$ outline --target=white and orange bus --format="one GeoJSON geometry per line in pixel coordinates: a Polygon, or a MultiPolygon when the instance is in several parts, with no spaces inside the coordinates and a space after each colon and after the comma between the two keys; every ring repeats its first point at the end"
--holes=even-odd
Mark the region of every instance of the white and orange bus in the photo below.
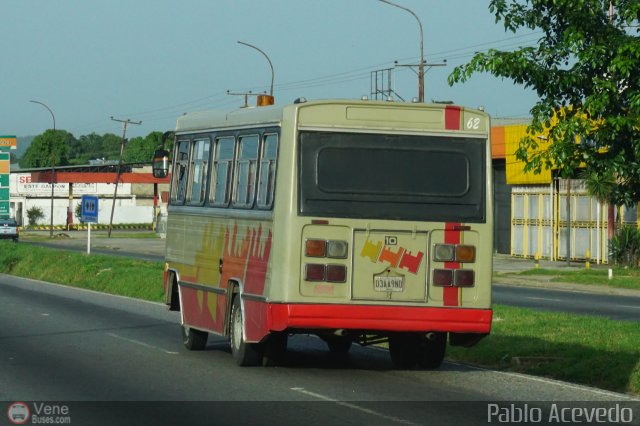
{"type": "Polygon", "coordinates": [[[230,337],[232,353],[239,366],[275,362],[286,348],[287,336],[297,333],[318,334],[333,352],[347,352],[354,342],[363,345],[387,341],[393,363],[400,368],[440,366],[447,344],[472,346],[490,332],[492,318],[491,299],[493,217],[491,176],[490,119],[484,112],[452,105],[340,100],[308,101],[303,99],[287,105],[187,114],[178,118],[174,148],[166,240],[165,289],[167,307],[181,312],[184,345],[193,351],[204,348],[209,333],[230,337]]]}

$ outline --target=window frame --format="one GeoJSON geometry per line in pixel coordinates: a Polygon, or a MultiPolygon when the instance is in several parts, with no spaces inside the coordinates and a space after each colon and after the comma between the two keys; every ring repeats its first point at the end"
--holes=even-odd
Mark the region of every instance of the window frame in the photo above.
{"type": "Polygon", "coordinates": [[[220,208],[227,208],[230,206],[233,196],[233,190],[235,162],[237,155],[238,139],[236,134],[214,134],[214,147],[212,155],[210,179],[206,202],[210,206],[220,208]],[[223,203],[216,199],[218,176],[219,153],[218,149],[221,140],[233,140],[233,152],[231,160],[224,159],[225,163],[230,164],[229,168],[227,170],[225,190],[225,198],[223,203]]]}
{"type": "Polygon", "coordinates": [[[257,176],[259,172],[259,168],[262,138],[260,133],[255,133],[239,134],[236,138],[236,157],[234,163],[234,182],[232,190],[231,205],[233,208],[244,209],[252,209],[256,202],[257,188],[257,176]],[[255,139],[257,143],[254,159],[242,159],[242,144],[244,139],[255,139]],[[248,163],[248,172],[246,190],[242,193],[249,199],[245,202],[238,202],[238,196],[240,191],[241,167],[243,163],[248,163]],[[251,173],[251,166],[253,160],[253,173],[251,173]],[[249,192],[249,187],[252,190],[249,192]]]}
{"type": "Polygon", "coordinates": [[[207,198],[209,182],[210,182],[209,175],[211,160],[211,139],[210,135],[194,135],[191,139],[190,153],[188,162],[189,168],[189,175],[188,184],[185,197],[185,202],[184,204],[192,206],[203,206],[207,198]],[[202,181],[200,191],[201,199],[194,201],[193,198],[193,191],[196,167],[197,162],[202,166],[200,176],[202,181]],[[205,146],[208,146],[208,151],[206,157],[198,160],[195,156],[197,147],[199,142],[204,142],[205,146]]]}
{"type": "Polygon", "coordinates": [[[258,210],[271,210],[273,207],[275,196],[275,187],[279,154],[279,133],[275,132],[264,132],[261,138],[261,143],[258,164],[256,188],[256,200],[255,205],[258,210]],[[266,150],[267,139],[272,136],[275,137],[275,156],[273,160],[269,159],[269,163],[267,167],[271,167],[271,160],[273,163],[273,172],[268,171],[267,177],[268,181],[266,186],[267,192],[266,198],[268,203],[261,203],[261,198],[262,194],[261,187],[263,168],[265,165],[264,155],[266,150]]]}
{"type": "Polygon", "coordinates": [[[180,206],[184,205],[186,201],[187,189],[189,185],[189,167],[191,144],[191,138],[187,137],[183,138],[177,139],[175,143],[173,164],[172,171],[171,194],[170,193],[169,205],[176,206],[180,206]],[[187,145],[186,154],[186,160],[180,160],[179,157],[180,149],[183,145],[187,145]],[[181,198],[177,198],[180,193],[179,184],[184,181],[184,190],[181,198]],[[183,174],[181,175],[178,173],[180,165],[185,165],[183,174]]]}

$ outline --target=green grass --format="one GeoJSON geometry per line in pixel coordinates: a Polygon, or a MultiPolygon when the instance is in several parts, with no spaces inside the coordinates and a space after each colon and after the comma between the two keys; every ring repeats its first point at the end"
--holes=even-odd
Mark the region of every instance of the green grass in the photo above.
{"type": "Polygon", "coordinates": [[[161,262],[152,262],[105,255],[87,255],[82,253],[51,249],[27,244],[15,243],[8,241],[0,241],[0,272],[13,275],[52,282],[114,294],[121,295],[153,301],[163,301],[163,288],[162,283],[163,271],[161,262]]]}
{"type": "Polygon", "coordinates": [[[538,275],[553,276],[550,282],[563,282],[621,288],[634,289],[640,289],[640,269],[613,268],[613,277],[610,281],[608,278],[608,269],[598,268],[596,269],[567,270],[533,269],[521,272],[515,275],[528,276],[534,276],[538,275]]]}
{"type": "MultiPolygon", "coordinates": [[[[541,312],[527,309],[495,305],[492,334],[472,348],[448,347],[448,359],[501,370],[520,372],[574,382],[611,390],[640,395],[640,328],[637,323],[561,313],[541,312]]],[[[161,301],[163,297],[162,264],[113,256],[91,255],[4,241],[0,241],[0,272],[153,301],[161,301]]],[[[558,271],[536,270],[537,273],[551,273],[556,275],[558,271]]]]}
{"type": "Polygon", "coordinates": [[[640,394],[640,328],[636,322],[617,321],[600,318],[562,313],[542,312],[528,309],[494,305],[494,321],[491,335],[472,348],[449,347],[447,359],[498,369],[542,376],[627,393],[640,394]]]}

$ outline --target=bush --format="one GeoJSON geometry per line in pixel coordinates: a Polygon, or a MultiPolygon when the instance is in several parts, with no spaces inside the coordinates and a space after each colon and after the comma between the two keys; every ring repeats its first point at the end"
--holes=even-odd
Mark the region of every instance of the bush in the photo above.
{"type": "Polygon", "coordinates": [[[611,242],[611,248],[610,246],[611,255],[616,264],[624,266],[635,267],[640,266],[640,230],[635,226],[625,225],[619,228],[611,242]]]}
{"type": "Polygon", "coordinates": [[[32,226],[37,225],[38,221],[42,220],[44,218],[44,214],[43,211],[40,207],[34,206],[27,210],[27,214],[28,222],[29,226],[32,226]]]}

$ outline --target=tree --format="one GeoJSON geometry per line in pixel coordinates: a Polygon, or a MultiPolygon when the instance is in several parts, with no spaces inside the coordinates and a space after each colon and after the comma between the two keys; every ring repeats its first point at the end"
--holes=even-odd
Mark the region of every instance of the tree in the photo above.
{"type": "Polygon", "coordinates": [[[40,220],[44,218],[44,214],[41,208],[37,206],[32,206],[34,207],[29,208],[26,213],[27,213],[28,222],[29,226],[33,226],[37,224],[40,220]]]}
{"type": "Polygon", "coordinates": [[[609,200],[618,205],[640,202],[640,73],[637,66],[640,61],[640,43],[638,23],[640,19],[640,3],[636,0],[614,0],[615,13],[609,17],[609,2],[602,0],[491,0],[489,6],[497,21],[502,21],[506,31],[515,32],[520,29],[541,30],[542,34],[537,47],[523,47],[509,52],[492,49],[487,52],[475,54],[469,63],[455,68],[449,77],[449,83],[464,82],[477,72],[487,72],[499,77],[506,78],[536,91],[540,100],[531,108],[532,120],[528,130],[529,135],[521,140],[516,156],[525,163],[525,170],[539,172],[544,168],[556,168],[562,178],[572,177],[577,169],[583,166],[600,180],[615,177],[609,200]],[[538,134],[548,133],[549,144],[547,149],[540,150],[538,134]]]}
{"type": "Polygon", "coordinates": [[[42,134],[35,137],[23,156],[20,160],[19,163],[22,168],[41,168],[55,166],[61,166],[69,164],[69,147],[75,139],[71,133],[63,130],[55,130],[49,129],[42,134]]]}
{"type": "Polygon", "coordinates": [[[134,163],[132,162],[148,163],[152,161],[153,155],[155,150],[162,147],[162,140],[163,132],[155,131],[150,133],[145,137],[136,137],[129,140],[125,153],[125,162],[134,163]]]}

